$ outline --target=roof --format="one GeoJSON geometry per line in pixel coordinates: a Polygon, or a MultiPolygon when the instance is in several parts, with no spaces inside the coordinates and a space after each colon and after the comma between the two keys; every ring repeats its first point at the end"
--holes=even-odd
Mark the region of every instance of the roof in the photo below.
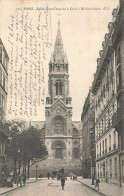
{"type": "Polygon", "coordinates": [[[40,129],[44,128],[45,124],[45,121],[31,121],[31,125],[36,128],[40,129]]]}
{"type": "Polygon", "coordinates": [[[59,63],[61,64],[66,63],[64,64],[68,64],[68,62],[67,58],[66,53],[64,53],[63,43],[62,40],[60,28],[60,22],[58,22],[58,29],[55,43],[54,47],[54,51],[51,55],[50,63],[60,64],[59,63]]]}

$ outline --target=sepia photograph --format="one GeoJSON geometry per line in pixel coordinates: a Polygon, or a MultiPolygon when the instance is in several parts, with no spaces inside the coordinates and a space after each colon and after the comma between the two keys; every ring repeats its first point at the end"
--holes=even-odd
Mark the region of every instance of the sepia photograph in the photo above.
{"type": "Polygon", "coordinates": [[[47,0],[0,0],[0,195],[13,196],[58,196],[124,196],[124,0],[47,0]]]}

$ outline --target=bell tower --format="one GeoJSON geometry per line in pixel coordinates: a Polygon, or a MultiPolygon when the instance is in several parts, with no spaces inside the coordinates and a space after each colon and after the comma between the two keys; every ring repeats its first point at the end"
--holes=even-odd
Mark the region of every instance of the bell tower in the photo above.
{"type": "Polygon", "coordinates": [[[60,22],[58,22],[58,30],[54,47],[54,51],[51,55],[51,58],[49,64],[49,73],[48,90],[48,95],[46,98],[46,104],[53,104],[58,98],[64,102],[66,104],[71,104],[71,100],[72,100],[70,96],[69,95],[69,79],[68,66],[69,66],[66,54],[64,51],[63,44],[61,36],[60,26],[60,22]]]}

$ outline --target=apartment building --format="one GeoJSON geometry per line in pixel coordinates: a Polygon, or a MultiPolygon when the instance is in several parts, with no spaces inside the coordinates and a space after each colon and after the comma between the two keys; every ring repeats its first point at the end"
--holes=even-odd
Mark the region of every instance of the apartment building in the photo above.
{"type": "MultiPolygon", "coordinates": [[[[124,62],[122,59],[122,51],[124,47],[122,44],[124,45],[122,40],[123,38],[123,29],[124,27],[122,21],[124,17],[124,13],[123,6],[124,2],[120,1],[118,8],[113,10],[112,14],[113,16],[113,21],[108,24],[108,32],[105,36],[105,38],[102,44],[102,49],[99,53],[100,57],[97,60],[97,68],[94,79],[92,87],[92,91],[95,96],[95,132],[96,154],[96,175],[103,181],[110,183],[119,184],[124,179],[121,175],[122,180],[120,180],[120,169],[120,162],[119,145],[118,138],[120,138],[121,142],[123,137],[122,130],[120,131],[117,125],[117,117],[115,122],[113,120],[118,111],[120,106],[122,109],[122,101],[121,104],[118,100],[118,84],[117,86],[119,80],[118,75],[119,74],[118,70],[118,66],[124,67],[121,62],[119,66],[118,61],[124,62]]],[[[123,130],[123,122],[121,128],[123,130]]],[[[119,82],[119,88],[121,87],[119,82]]],[[[122,165],[123,163],[123,157],[122,159],[122,165]]],[[[121,83],[122,85],[122,80],[121,83]]],[[[123,164],[122,167],[123,169],[123,164]]]]}
{"type": "Polygon", "coordinates": [[[5,162],[5,148],[6,142],[8,135],[7,129],[5,125],[6,118],[6,114],[7,98],[7,92],[8,76],[8,66],[9,58],[5,48],[0,38],[0,172],[4,170],[5,170],[6,165],[5,162]]]}
{"type": "Polygon", "coordinates": [[[82,160],[82,171],[83,177],[88,178],[94,178],[95,174],[95,129],[94,125],[95,119],[94,100],[94,96],[92,92],[92,89],[90,89],[87,97],[84,104],[82,113],[81,117],[82,125],[82,160]]]}

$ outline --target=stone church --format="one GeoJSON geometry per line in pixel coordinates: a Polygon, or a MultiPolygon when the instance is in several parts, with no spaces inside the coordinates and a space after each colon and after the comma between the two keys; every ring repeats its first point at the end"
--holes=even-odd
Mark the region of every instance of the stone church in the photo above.
{"type": "Polygon", "coordinates": [[[46,118],[45,122],[30,122],[33,126],[38,128],[41,132],[41,138],[45,144],[47,148],[48,154],[48,159],[60,159],[70,161],[68,160],[76,159],[80,159],[81,139],[81,122],[79,121],[72,121],[72,98],[69,93],[69,65],[66,54],[64,51],[63,45],[60,28],[60,23],[58,23],[58,30],[54,47],[54,50],[52,54],[51,53],[51,58],[49,64],[48,87],[48,94],[46,98],[45,117],[46,118]]]}

